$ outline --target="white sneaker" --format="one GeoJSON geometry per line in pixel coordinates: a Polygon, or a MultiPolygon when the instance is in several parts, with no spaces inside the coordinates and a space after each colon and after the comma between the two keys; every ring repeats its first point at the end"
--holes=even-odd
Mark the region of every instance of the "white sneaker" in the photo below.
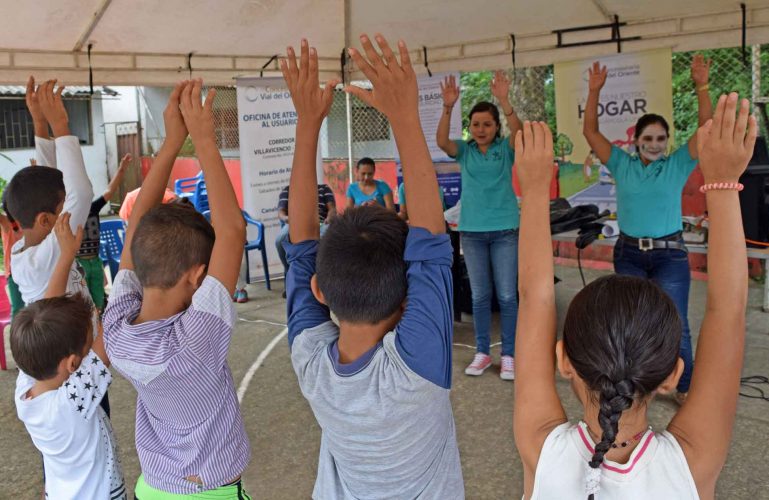
{"type": "Polygon", "coordinates": [[[515,376],[514,357],[506,355],[501,357],[501,363],[500,378],[504,380],[515,380],[515,376]]]}
{"type": "Polygon", "coordinates": [[[483,353],[477,352],[474,357],[472,362],[465,370],[465,375],[478,376],[482,375],[485,370],[491,366],[492,362],[491,357],[488,355],[483,353]]]}

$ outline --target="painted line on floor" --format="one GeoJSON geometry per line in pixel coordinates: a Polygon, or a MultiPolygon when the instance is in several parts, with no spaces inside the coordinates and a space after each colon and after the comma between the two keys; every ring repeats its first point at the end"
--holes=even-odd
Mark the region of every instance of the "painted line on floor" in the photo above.
{"type": "Polygon", "coordinates": [[[259,355],[252,365],[249,368],[242,380],[238,388],[237,393],[238,402],[241,403],[250,383],[256,372],[270,353],[275,347],[288,333],[288,328],[284,328],[281,332],[277,334],[259,355]]]}

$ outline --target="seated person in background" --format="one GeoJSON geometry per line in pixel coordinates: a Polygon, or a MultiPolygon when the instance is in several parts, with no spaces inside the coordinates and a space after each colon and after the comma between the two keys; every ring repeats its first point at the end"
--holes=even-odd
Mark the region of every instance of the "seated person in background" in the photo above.
{"type": "MultiPolygon", "coordinates": [[[[401,183],[398,188],[398,192],[399,208],[398,214],[404,221],[409,222],[405,192],[405,183],[401,183]]],[[[439,187],[439,193],[442,207],[444,211],[447,209],[445,201],[443,189],[439,187]]]]}
{"type": "Polygon", "coordinates": [[[392,191],[388,185],[382,181],[374,179],[376,167],[373,159],[365,157],[358,161],[355,169],[358,180],[354,183],[351,183],[346,192],[347,200],[346,208],[351,208],[355,206],[361,206],[378,204],[390,210],[395,211],[392,191]]]}
{"type": "MultiPolygon", "coordinates": [[[[286,252],[283,246],[283,242],[288,240],[289,228],[288,203],[289,193],[289,186],[287,186],[279,193],[278,211],[278,215],[281,222],[281,230],[275,242],[279,257],[283,265],[285,274],[287,274],[289,265],[286,256],[286,252]]],[[[334,217],[336,213],[335,198],[333,192],[329,186],[325,184],[318,184],[317,188],[318,200],[318,209],[321,235],[324,233],[327,226],[326,221],[334,217]]]]}
{"type": "MultiPolygon", "coordinates": [[[[141,189],[141,186],[127,193],[119,211],[119,216],[127,225],[135,203],[141,189]]],[[[172,189],[166,188],[163,194],[162,203],[164,204],[169,203],[179,198],[172,189]]]]}
{"type": "Polygon", "coordinates": [[[92,202],[84,230],[83,240],[77,255],[77,262],[83,268],[87,285],[97,310],[102,311],[104,307],[105,296],[104,289],[105,276],[103,263],[99,256],[100,236],[100,222],[99,213],[110,200],[120,184],[132,158],[130,154],[126,154],[121,160],[118,168],[106,191],[92,202]]]}

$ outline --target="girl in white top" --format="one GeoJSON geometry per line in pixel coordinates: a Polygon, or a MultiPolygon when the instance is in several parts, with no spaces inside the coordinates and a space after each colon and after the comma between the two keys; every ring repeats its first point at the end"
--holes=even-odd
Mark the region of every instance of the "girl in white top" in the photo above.
{"type": "Polygon", "coordinates": [[[518,171],[523,192],[520,246],[520,305],[516,349],[518,366],[515,389],[514,434],[524,467],[524,499],[714,499],[715,485],[729,448],[736,407],[743,356],[747,286],[746,252],[736,183],[752,155],[757,129],[755,119],[749,116],[749,103],[743,99],[735,121],[738,95],[721,96],[713,119],[698,130],[697,144],[710,217],[709,272],[707,306],[700,335],[691,389],[687,398],[664,432],[655,433],[648,427],[647,407],[654,394],[673,392],[684,365],[677,353],[682,327],[673,302],[655,284],[628,276],[609,276],[592,282],[573,299],[566,317],[562,341],[556,342],[556,314],[549,220],[549,189],[553,158],[552,136],[544,123],[526,123],[517,136],[518,171]],[[581,423],[569,424],[555,386],[555,366],[569,381],[585,408],[581,423]]]}

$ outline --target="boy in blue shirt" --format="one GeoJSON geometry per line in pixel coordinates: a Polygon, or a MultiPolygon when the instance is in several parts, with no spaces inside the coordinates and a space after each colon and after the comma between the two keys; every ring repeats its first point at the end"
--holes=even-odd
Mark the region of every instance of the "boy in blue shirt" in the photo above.
{"type": "Polygon", "coordinates": [[[322,430],[319,464],[313,498],[464,498],[464,488],[449,393],[451,381],[452,312],[451,247],[445,228],[436,177],[419,120],[416,78],[404,42],[399,42],[400,64],[382,36],[375,36],[387,66],[364,35],[361,39],[368,61],[352,48],[351,58],[373,84],[372,92],[351,86],[344,89],[385,114],[390,121],[403,162],[411,229],[394,213],[376,205],[353,208],[332,220],[320,243],[316,196],[315,158],[320,127],[331,106],[334,81],[321,88],[318,83],[317,54],[303,39],[299,66],[292,48],[281,65],[298,115],[295,151],[288,204],[292,219],[287,250],[290,265],[287,279],[289,336],[293,364],[303,394],[308,401],[322,430]],[[338,317],[339,327],[331,321],[330,310],[338,317]]]}

